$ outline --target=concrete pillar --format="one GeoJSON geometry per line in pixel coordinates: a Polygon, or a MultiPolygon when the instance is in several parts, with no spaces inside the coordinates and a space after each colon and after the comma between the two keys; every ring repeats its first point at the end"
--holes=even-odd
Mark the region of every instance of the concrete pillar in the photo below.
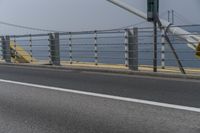
{"type": "Polygon", "coordinates": [[[138,30],[139,29],[135,28],[132,30],[128,30],[128,52],[129,50],[128,55],[128,65],[130,70],[132,70],[137,71],[138,69],[138,30]]]}
{"type": "Polygon", "coordinates": [[[6,37],[1,37],[2,45],[2,49],[3,59],[4,59],[6,63],[11,63],[11,57],[10,42],[10,37],[8,36],[4,36],[6,37]]]}
{"type": "Polygon", "coordinates": [[[60,42],[59,37],[59,33],[51,33],[50,35],[49,33],[50,48],[50,52],[51,64],[54,65],[60,65],[60,43],[59,45],[60,42]]]}

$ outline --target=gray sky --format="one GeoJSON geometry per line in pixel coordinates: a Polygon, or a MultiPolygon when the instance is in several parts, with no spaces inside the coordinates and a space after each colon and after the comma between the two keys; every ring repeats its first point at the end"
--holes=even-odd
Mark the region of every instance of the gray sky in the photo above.
{"type": "MultiPolygon", "coordinates": [[[[119,8],[112,5],[105,0],[0,0],[0,20],[3,21],[16,24],[35,27],[41,28],[58,30],[65,31],[93,30],[98,29],[116,28],[137,23],[143,20],[119,8]]],[[[160,13],[165,12],[169,9],[174,9],[181,16],[186,19],[185,24],[193,23],[200,24],[200,0],[160,0],[160,13]]],[[[146,0],[123,0],[140,9],[146,12],[146,0]]],[[[5,26],[0,25],[0,30],[4,31],[6,30],[5,26]]],[[[180,22],[182,21],[177,21],[177,23],[184,24],[180,22]]],[[[164,14],[165,18],[168,14],[164,14]]]]}

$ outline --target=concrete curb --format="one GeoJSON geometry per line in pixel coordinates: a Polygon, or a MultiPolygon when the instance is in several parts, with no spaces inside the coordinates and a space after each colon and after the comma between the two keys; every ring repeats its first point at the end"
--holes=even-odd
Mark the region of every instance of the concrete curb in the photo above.
{"type": "Polygon", "coordinates": [[[20,64],[4,63],[0,63],[1,66],[10,66],[21,67],[38,68],[45,68],[59,70],[72,70],[81,71],[98,72],[106,73],[119,74],[133,75],[144,76],[160,77],[165,78],[172,78],[187,79],[191,79],[200,80],[200,76],[194,75],[185,75],[181,74],[163,73],[159,72],[157,73],[151,72],[133,71],[126,69],[116,69],[97,67],[90,67],[74,66],[70,65],[64,66],[60,66],[44,65],[26,64],[20,64]]]}

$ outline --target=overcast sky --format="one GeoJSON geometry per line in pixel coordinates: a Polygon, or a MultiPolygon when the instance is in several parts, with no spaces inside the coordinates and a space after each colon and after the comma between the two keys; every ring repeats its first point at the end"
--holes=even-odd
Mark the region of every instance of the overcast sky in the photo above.
{"type": "MultiPolygon", "coordinates": [[[[0,20],[3,21],[16,24],[35,27],[47,29],[51,29],[65,31],[93,30],[98,29],[102,29],[122,27],[127,25],[131,25],[139,22],[143,20],[109,3],[105,0],[0,0],[0,20]]],[[[200,0],[160,0],[160,12],[164,14],[165,18],[167,15],[165,12],[170,9],[174,9],[174,10],[187,21],[181,22],[186,24],[193,23],[200,24],[200,0]]],[[[146,0],[123,0],[140,9],[146,12],[146,0]]],[[[4,26],[0,25],[0,30],[5,30],[4,26]]],[[[181,23],[180,19],[177,23],[181,23]]]]}

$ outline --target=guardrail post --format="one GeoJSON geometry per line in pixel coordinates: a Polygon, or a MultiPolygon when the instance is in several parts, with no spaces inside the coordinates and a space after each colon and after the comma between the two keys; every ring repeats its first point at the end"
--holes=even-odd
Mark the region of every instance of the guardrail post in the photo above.
{"type": "Polygon", "coordinates": [[[134,28],[133,30],[128,30],[128,52],[129,50],[128,55],[128,65],[130,70],[132,70],[137,71],[138,69],[138,28],[134,28]]]}
{"type": "Polygon", "coordinates": [[[94,53],[95,57],[95,65],[98,65],[98,51],[97,38],[97,31],[95,31],[95,35],[94,40],[95,40],[94,43],[95,47],[94,49],[95,55],[94,53]]]}
{"type": "Polygon", "coordinates": [[[14,36],[14,52],[12,49],[12,54],[14,54],[14,63],[18,63],[17,60],[17,54],[18,56],[17,47],[17,43],[16,36],[14,36]]]}
{"type": "Polygon", "coordinates": [[[30,33],[29,38],[29,45],[30,49],[29,50],[31,58],[30,62],[32,63],[33,61],[33,51],[32,46],[33,48],[32,41],[32,35],[30,33]]]}
{"type": "Polygon", "coordinates": [[[8,36],[4,36],[6,37],[1,37],[2,45],[2,49],[3,59],[4,59],[6,63],[11,63],[11,57],[10,42],[10,37],[8,36]]]}
{"type": "Polygon", "coordinates": [[[59,33],[50,33],[49,36],[50,47],[50,51],[51,61],[52,65],[60,65],[60,43],[59,45],[60,42],[59,37],[59,33]]]}
{"type": "Polygon", "coordinates": [[[165,33],[163,32],[165,32],[163,28],[161,31],[162,32],[161,35],[162,33],[161,38],[161,63],[162,69],[165,69],[165,33]]]}
{"type": "Polygon", "coordinates": [[[72,33],[70,31],[70,34],[69,37],[70,35],[69,40],[69,52],[70,60],[70,64],[73,64],[73,60],[72,51],[72,33]]]}
{"type": "Polygon", "coordinates": [[[131,59],[127,56],[129,56],[128,52],[129,52],[128,48],[129,38],[128,33],[129,35],[129,30],[125,30],[125,35],[124,33],[125,40],[124,45],[125,43],[125,66],[128,67],[129,67],[129,59],[131,59]]]}

